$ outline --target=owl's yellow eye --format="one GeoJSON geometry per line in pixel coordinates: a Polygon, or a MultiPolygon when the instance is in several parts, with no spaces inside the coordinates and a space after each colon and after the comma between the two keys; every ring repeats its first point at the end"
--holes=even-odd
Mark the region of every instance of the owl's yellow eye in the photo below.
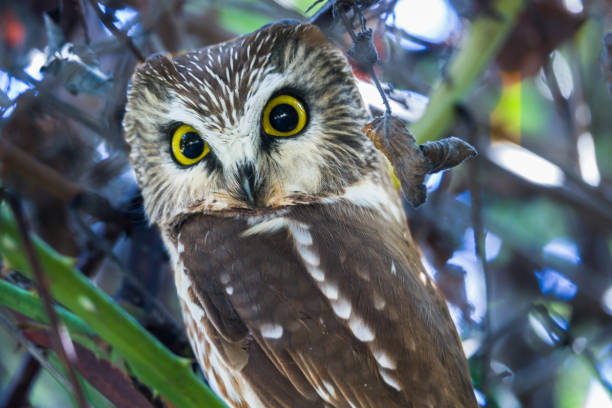
{"type": "Polygon", "coordinates": [[[307,114],[303,103],[294,97],[286,94],[282,94],[273,98],[269,101],[264,109],[262,123],[263,129],[268,135],[282,137],[297,135],[305,126],[307,121],[307,114]]]}
{"type": "Polygon", "coordinates": [[[210,149],[208,145],[194,128],[188,125],[183,124],[174,131],[171,142],[171,149],[174,157],[178,163],[187,166],[193,165],[198,162],[210,152],[210,149]]]}

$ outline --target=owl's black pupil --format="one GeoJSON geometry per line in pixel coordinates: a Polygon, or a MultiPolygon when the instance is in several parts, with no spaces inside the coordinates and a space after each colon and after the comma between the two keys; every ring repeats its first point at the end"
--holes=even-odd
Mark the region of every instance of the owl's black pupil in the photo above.
{"type": "Polygon", "coordinates": [[[203,152],[205,147],[203,139],[197,133],[193,132],[187,132],[181,137],[180,144],[180,150],[184,156],[190,159],[194,159],[199,157],[203,152]]]}
{"type": "Polygon", "coordinates": [[[288,132],[292,131],[297,127],[299,120],[298,113],[295,108],[288,104],[279,104],[271,110],[269,119],[271,126],[275,129],[280,132],[288,132]]]}

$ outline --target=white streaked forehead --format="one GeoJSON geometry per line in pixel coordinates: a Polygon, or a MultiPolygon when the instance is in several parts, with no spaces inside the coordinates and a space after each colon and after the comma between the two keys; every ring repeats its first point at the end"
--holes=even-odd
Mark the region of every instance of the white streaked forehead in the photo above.
{"type": "MultiPolygon", "coordinates": [[[[234,115],[234,121],[227,120],[223,123],[219,123],[219,118],[214,116],[204,116],[196,112],[185,103],[180,95],[174,93],[168,114],[168,119],[190,125],[200,133],[209,145],[219,160],[224,169],[234,169],[237,163],[246,161],[255,162],[261,142],[260,137],[260,124],[261,116],[266,104],[274,92],[287,86],[294,85],[292,77],[277,73],[271,73],[268,69],[260,72],[261,77],[249,91],[242,116],[230,111],[224,112],[225,115],[234,115]]],[[[223,97],[217,99],[230,100],[234,98],[223,97]]]]}

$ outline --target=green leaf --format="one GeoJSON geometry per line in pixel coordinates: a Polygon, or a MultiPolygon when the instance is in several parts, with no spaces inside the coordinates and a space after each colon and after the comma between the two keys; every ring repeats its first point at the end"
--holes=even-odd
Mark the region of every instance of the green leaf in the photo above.
{"type": "Polygon", "coordinates": [[[459,51],[450,62],[448,73],[449,80],[444,80],[437,85],[430,95],[430,100],[425,113],[419,120],[409,127],[419,143],[440,139],[452,123],[456,104],[462,101],[478,76],[488,64],[514,25],[516,18],[526,3],[526,0],[497,0],[492,2],[492,7],[502,16],[499,20],[484,15],[475,20],[471,27],[470,33],[459,47],[459,51]]]}
{"type": "MultiPolygon", "coordinates": [[[[138,376],[140,381],[157,391],[178,407],[187,407],[200,408],[204,407],[217,408],[226,407],[223,403],[184,363],[184,359],[176,356],[147,331],[132,317],[120,308],[111,298],[96,287],[74,267],[74,261],[60,255],[36,236],[32,236],[33,244],[44,271],[50,283],[52,296],[78,316],[95,332],[118,351],[132,367],[138,367],[138,376]]],[[[6,205],[0,207],[0,252],[6,264],[32,277],[30,266],[25,258],[21,240],[15,222],[6,205]]]]}

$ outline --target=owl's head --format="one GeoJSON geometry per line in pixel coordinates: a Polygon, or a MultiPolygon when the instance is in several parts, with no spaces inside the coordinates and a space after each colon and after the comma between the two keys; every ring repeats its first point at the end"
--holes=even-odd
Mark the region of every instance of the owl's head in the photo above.
{"type": "Polygon", "coordinates": [[[368,117],[344,54],[326,40],[322,33],[314,25],[283,23],[265,27],[254,33],[223,43],[172,57],[161,55],[150,58],[136,70],[129,93],[124,122],[125,137],[130,149],[130,158],[142,190],[146,209],[151,222],[161,224],[169,222],[179,214],[195,211],[211,212],[237,208],[276,208],[296,203],[317,201],[338,194],[361,178],[375,160],[374,147],[360,130],[368,117]]]}

